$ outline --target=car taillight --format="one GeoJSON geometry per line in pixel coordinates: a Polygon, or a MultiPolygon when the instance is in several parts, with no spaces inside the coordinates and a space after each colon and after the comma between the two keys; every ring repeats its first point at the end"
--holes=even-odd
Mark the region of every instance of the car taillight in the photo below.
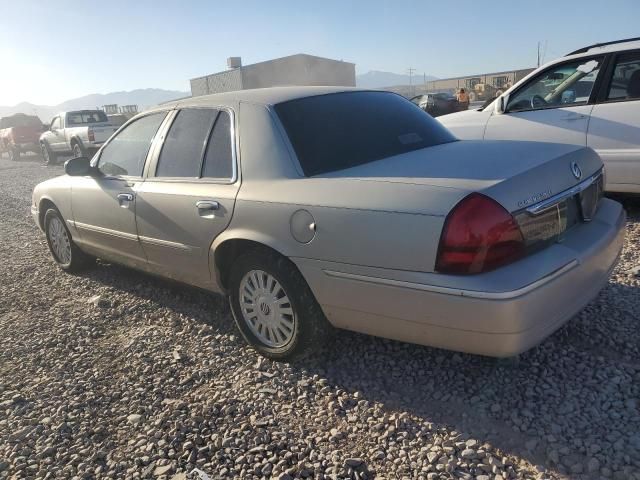
{"type": "Polygon", "coordinates": [[[485,272],[514,261],[525,255],[525,241],[518,225],[513,216],[498,203],[490,198],[481,194],[474,193],[467,196],[455,206],[446,218],[441,236],[435,268],[440,273],[468,274],[485,272]]]}
{"type": "Polygon", "coordinates": [[[88,138],[91,142],[95,141],[95,135],[93,130],[88,130],[88,138]]]}

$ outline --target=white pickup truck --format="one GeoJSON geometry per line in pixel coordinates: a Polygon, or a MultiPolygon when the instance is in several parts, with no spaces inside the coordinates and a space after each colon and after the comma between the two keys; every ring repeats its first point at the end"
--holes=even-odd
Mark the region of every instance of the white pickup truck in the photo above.
{"type": "Polygon", "coordinates": [[[41,135],[39,142],[45,162],[49,164],[55,164],[58,156],[72,155],[76,157],[84,156],[91,157],[100,147],[118,128],[111,125],[104,111],[98,110],[78,110],[80,111],[61,112],[52,119],[49,129],[41,135]]]}

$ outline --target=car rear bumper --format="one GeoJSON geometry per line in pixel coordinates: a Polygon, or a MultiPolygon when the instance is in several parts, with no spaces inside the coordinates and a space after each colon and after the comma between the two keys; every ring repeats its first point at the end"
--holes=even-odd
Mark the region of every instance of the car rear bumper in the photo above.
{"type": "Polygon", "coordinates": [[[471,353],[500,357],[516,355],[538,344],[576,314],[593,299],[607,282],[623,247],[626,215],[618,203],[605,199],[601,203],[593,221],[569,232],[564,241],[499,270],[478,275],[457,278],[455,283],[450,282],[451,276],[375,269],[302,259],[293,259],[309,283],[330,322],[337,327],[404,341],[471,353]],[[439,277],[448,281],[434,282],[439,277]],[[486,289],[476,288],[484,284],[486,289]]]}
{"type": "Polygon", "coordinates": [[[12,146],[21,152],[36,152],[36,153],[40,152],[40,147],[38,142],[17,142],[12,146]]]}

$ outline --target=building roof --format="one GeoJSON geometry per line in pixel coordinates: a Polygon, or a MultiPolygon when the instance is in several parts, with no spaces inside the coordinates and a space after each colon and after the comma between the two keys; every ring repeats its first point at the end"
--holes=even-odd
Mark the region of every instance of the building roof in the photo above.
{"type": "Polygon", "coordinates": [[[274,87],[233,91],[193,97],[171,102],[166,102],[161,108],[169,106],[176,107],[230,105],[239,102],[246,102],[264,105],[273,105],[295,99],[326,94],[350,91],[370,91],[370,89],[364,89],[353,87],[329,86],[290,86],[286,87],[274,87]]]}

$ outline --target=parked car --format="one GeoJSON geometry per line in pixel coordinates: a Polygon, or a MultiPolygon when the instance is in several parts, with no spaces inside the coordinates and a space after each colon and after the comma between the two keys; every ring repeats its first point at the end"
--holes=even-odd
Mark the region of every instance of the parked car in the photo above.
{"type": "Polygon", "coordinates": [[[62,112],[52,119],[49,129],[41,135],[39,141],[42,154],[47,164],[56,163],[58,156],[71,155],[77,157],[84,156],[91,157],[100,147],[118,128],[111,125],[104,111],[98,110],[80,110],[78,111],[62,112]]]}
{"type": "Polygon", "coordinates": [[[434,117],[451,113],[458,111],[460,107],[459,103],[453,95],[446,93],[429,93],[412,97],[411,101],[429,114],[434,117]]]}
{"type": "Polygon", "coordinates": [[[91,161],[82,156],[65,162],[66,175],[39,184],[33,192],[32,216],[45,235],[54,260],[68,272],[87,266],[95,256],[227,295],[239,331],[256,350],[273,359],[294,358],[321,344],[331,326],[416,343],[492,356],[511,356],[536,345],[590,302],[607,281],[623,246],[626,214],[619,203],[602,197],[602,162],[592,149],[578,146],[527,142],[462,142],[409,101],[394,93],[323,87],[282,87],[226,93],[185,99],[138,115],[102,147],[91,161]]]}
{"type": "Polygon", "coordinates": [[[545,141],[574,144],[593,148],[601,157],[606,167],[606,190],[612,192],[640,193],[640,38],[595,45],[583,48],[545,65],[534,71],[484,108],[443,116],[438,119],[460,139],[500,139],[545,141]]]}
{"type": "Polygon", "coordinates": [[[19,113],[10,116],[0,118],[0,155],[7,152],[11,160],[17,161],[22,153],[31,152],[40,152],[38,141],[43,129],[43,125],[40,119],[36,116],[19,113]]]}

